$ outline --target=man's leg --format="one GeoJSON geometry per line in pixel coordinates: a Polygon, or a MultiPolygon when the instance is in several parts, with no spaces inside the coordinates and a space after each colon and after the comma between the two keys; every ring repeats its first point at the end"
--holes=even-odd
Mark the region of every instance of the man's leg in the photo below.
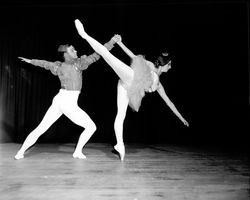
{"type": "Polygon", "coordinates": [[[80,126],[84,128],[84,130],[81,134],[78,141],[76,148],[73,154],[74,159],[75,158],[84,159],[87,157],[82,153],[82,150],[85,145],[96,130],[96,125],[88,115],[88,114],[81,109],[78,105],[71,101],[70,103],[71,105],[68,104],[64,109],[63,107],[63,112],[71,121],[80,126]]]}
{"type": "Polygon", "coordinates": [[[53,102],[49,109],[47,111],[45,115],[40,123],[27,137],[24,142],[22,146],[15,156],[15,159],[20,159],[24,157],[24,154],[27,149],[31,147],[44,132],[58,119],[62,114],[57,105],[53,102]]]}

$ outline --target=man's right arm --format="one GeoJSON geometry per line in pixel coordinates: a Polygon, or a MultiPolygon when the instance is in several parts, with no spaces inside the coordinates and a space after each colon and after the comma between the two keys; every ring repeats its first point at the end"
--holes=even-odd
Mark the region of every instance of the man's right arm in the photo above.
{"type": "Polygon", "coordinates": [[[47,70],[50,70],[52,74],[57,75],[57,71],[58,67],[62,64],[61,63],[57,61],[58,62],[51,62],[43,60],[33,59],[29,59],[21,57],[18,57],[23,61],[29,63],[35,66],[38,66],[47,70]]]}

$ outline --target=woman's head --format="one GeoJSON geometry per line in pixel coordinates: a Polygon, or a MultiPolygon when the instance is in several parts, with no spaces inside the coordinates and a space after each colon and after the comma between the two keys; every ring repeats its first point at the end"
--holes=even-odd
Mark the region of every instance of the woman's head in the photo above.
{"type": "Polygon", "coordinates": [[[156,58],[155,63],[155,67],[158,68],[161,66],[161,67],[164,66],[170,62],[171,62],[171,58],[168,52],[163,52],[156,58]]]}
{"type": "Polygon", "coordinates": [[[171,67],[171,58],[168,52],[164,52],[160,54],[157,58],[155,62],[155,66],[158,70],[159,75],[160,74],[164,72],[167,72],[171,67]]]}

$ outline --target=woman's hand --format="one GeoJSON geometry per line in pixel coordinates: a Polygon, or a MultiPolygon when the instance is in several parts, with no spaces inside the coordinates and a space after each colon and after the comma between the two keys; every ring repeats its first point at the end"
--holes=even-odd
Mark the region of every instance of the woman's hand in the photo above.
{"type": "Polygon", "coordinates": [[[122,43],[122,39],[121,35],[117,34],[115,34],[113,38],[116,42],[118,44],[122,43]]]}
{"type": "Polygon", "coordinates": [[[182,123],[183,122],[185,126],[189,127],[189,123],[184,119],[182,119],[182,123]]]}
{"type": "Polygon", "coordinates": [[[117,43],[121,43],[121,39],[122,40],[120,35],[116,34],[112,37],[112,41],[113,40],[117,43]]]}

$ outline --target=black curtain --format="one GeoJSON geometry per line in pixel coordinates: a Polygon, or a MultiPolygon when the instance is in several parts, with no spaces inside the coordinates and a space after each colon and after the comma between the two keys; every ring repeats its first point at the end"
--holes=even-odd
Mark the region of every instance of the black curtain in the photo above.
{"type": "MultiPolygon", "coordinates": [[[[28,133],[38,125],[51,103],[53,97],[58,91],[60,86],[58,78],[47,71],[20,61],[17,56],[54,61],[63,59],[57,54],[57,47],[61,44],[70,43],[77,49],[79,55],[92,53],[90,46],[78,36],[73,23],[74,19],[78,18],[82,20],[87,31],[98,40],[103,43],[107,41],[116,33],[122,34],[123,41],[135,54],[142,54],[151,59],[162,50],[169,50],[173,55],[172,69],[161,77],[161,81],[168,95],[182,114],[190,123],[190,127],[186,128],[164,103],[157,93],[147,95],[144,99],[139,113],[134,113],[129,108],[125,122],[124,135],[126,142],[143,142],[178,143],[216,145],[226,144],[240,146],[246,141],[248,127],[249,101],[248,63],[249,25],[248,16],[249,8],[246,1],[220,1],[214,2],[208,1],[172,2],[130,3],[122,1],[113,3],[59,4],[42,4],[36,5],[31,3],[1,6],[0,19],[0,82],[1,86],[0,95],[0,110],[1,142],[23,142],[28,133]]],[[[79,99],[79,105],[87,112],[97,125],[98,130],[91,139],[92,142],[114,142],[113,122],[116,114],[116,86],[118,79],[112,70],[103,60],[100,60],[83,73],[83,89],[79,99]]],[[[39,140],[39,142],[75,142],[82,129],[62,116],[39,140]]],[[[111,52],[129,65],[130,59],[116,46],[111,52]]]]}

